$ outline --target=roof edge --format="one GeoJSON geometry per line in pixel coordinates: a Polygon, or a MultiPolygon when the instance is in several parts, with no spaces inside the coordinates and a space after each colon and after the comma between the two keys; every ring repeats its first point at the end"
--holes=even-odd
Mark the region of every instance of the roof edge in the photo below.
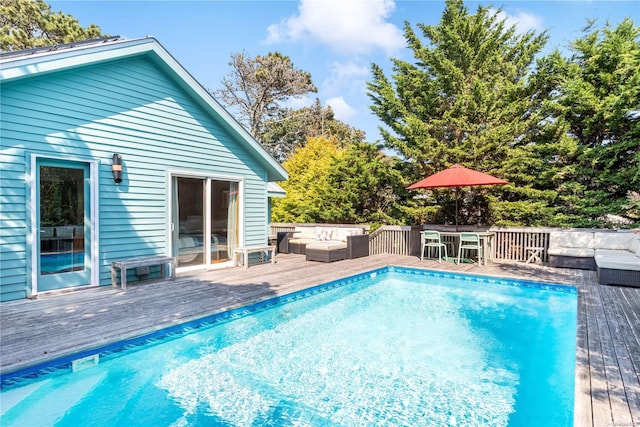
{"type": "Polygon", "coordinates": [[[246,143],[251,150],[256,154],[268,171],[268,181],[282,181],[288,179],[288,173],[244,127],[162,46],[158,40],[151,36],[129,40],[115,37],[63,45],[52,46],[48,49],[38,49],[9,53],[0,57],[0,84],[37,75],[65,70],[80,66],[133,56],[153,54],[164,65],[176,81],[205,107],[219,117],[224,127],[230,132],[246,143]]]}

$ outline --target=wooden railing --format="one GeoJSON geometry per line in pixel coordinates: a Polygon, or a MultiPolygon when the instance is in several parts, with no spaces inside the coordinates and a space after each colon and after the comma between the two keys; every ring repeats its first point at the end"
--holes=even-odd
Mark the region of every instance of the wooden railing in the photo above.
{"type": "MultiPolygon", "coordinates": [[[[493,258],[498,259],[518,261],[526,261],[529,255],[526,248],[533,247],[542,247],[541,258],[545,261],[549,260],[547,253],[549,242],[549,233],[556,228],[499,227],[481,228],[467,227],[453,227],[432,225],[420,227],[414,226],[384,226],[370,234],[370,254],[391,254],[420,256],[420,232],[424,229],[433,229],[441,231],[487,231],[495,233],[493,241],[493,258]]],[[[454,242],[454,236],[442,236],[445,242],[454,242]]]]}
{"type": "MultiPolygon", "coordinates": [[[[501,227],[479,228],[463,226],[458,227],[437,225],[428,225],[424,226],[383,226],[369,234],[370,255],[390,254],[420,256],[420,232],[424,229],[433,229],[441,231],[487,231],[495,233],[495,237],[493,241],[493,258],[502,260],[525,261],[529,255],[526,248],[531,247],[539,247],[543,248],[541,255],[542,261],[548,261],[549,233],[557,228],[511,227],[501,227]]],[[[296,226],[348,227],[353,225],[341,224],[306,224],[284,223],[271,223],[271,235],[275,236],[279,232],[293,231],[296,226]]],[[[446,236],[442,240],[453,242],[454,237],[446,236]]],[[[369,226],[363,226],[368,230],[369,226]]]]}
{"type": "MultiPolygon", "coordinates": [[[[542,248],[540,256],[544,263],[548,261],[549,236],[552,231],[560,231],[579,230],[545,227],[492,227],[478,228],[471,226],[422,225],[424,226],[383,226],[369,234],[369,249],[370,255],[384,254],[420,256],[420,232],[427,229],[442,231],[488,231],[496,234],[493,240],[493,259],[516,261],[526,261],[530,254],[526,248],[542,248]]],[[[296,226],[345,227],[353,227],[353,224],[305,224],[283,223],[271,223],[271,235],[276,236],[279,231],[293,231],[296,226]]],[[[453,243],[455,238],[451,236],[443,236],[444,241],[453,243]]],[[[356,225],[368,231],[369,225],[356,225]]],[[[597,229],[579,229],[583,231],[604,231],[597,229]]]]}
{"type": "Polygon", "coordinates": [[[543,248],[541,257],[544,262],[548,261],[548,256],[547,252],[549,245],[549,238],[550,232],[558,229],[552,228],[538,228],[504,227],[493,227],[488,230],[496,233],[494,241],[494,258],[498,259],[520,261],[525,261],[529,255],[525,249],[529,247],[539,247],[543,248]]]}
{"type": "Polygon", "coordinates": [[[418,255],[420,250],[420,228],[409,226],[383,226],[370,234],[369,243],[369,251],[370,255],[385,254],[410,255],[418,255]]]}

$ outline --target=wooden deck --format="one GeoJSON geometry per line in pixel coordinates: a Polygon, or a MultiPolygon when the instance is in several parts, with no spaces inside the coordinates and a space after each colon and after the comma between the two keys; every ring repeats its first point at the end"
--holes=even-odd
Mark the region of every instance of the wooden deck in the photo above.
{"type": "Polygon", "coordinates": [[[493,262],[483,267],[420,260],[416,257],[380,255],[331,263],[306,262],[303,256],[279,254],[276,264],[255,265],[248,269],[238,268],[179,275],[176,281],[164,281],[133,285],[126,290],[104,287],[43,296],[35,300],[20,300],[0,304],[0,370],[4,373],[46,361],[223,311],[387,265],[393,265],[450,270],[496,276],[522,278],[575,285],[579,290],[575,426],[640,426],[640,289],[598,285],[593,271],[558,269],[522,263],[493,262]]]}

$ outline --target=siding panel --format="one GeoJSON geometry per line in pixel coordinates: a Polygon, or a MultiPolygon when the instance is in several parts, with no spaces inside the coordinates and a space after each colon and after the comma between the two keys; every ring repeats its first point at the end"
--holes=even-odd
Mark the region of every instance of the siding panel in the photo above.
{"type": "Polygon", "coordinates": [[[27,224],[30,189],[25,181],[30,154],[99,161],[98,182],[100,285],[110,284],[110,262],[120,258],[170,253],[170,244],[166,240],[169,213],[167,179],[169,170],[212,175],[233,176],[244,180],[244,199],[245,240],[247,244],[265,243],[267,239],[267,207],[265,170],[257,160],[205,110],[155,65],[141,58],[116,61],[96,67],[86,67],[2,84],[0,137],[3,141],[0,154],[2,160],[0,200],[3,208],[0,214],[0,244],[12,250],[2,250],[3,263],[0,267],[0,296],[2,300],[26,297],[30,278],[26,277],[31,248],[26,247],[27,224]],[[111,172],[111,157],[114,152],[122,155],[124,180],[119,186],[113,182],[111,172]],[[24,241],[9,240],[21,236],[24,241]]]}

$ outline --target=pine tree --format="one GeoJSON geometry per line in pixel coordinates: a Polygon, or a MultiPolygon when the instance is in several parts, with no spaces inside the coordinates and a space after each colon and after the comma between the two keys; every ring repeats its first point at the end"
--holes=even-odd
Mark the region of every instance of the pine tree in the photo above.
{"type": "Polygon", "coordinates": [[[82,27],[77,20],[70,15],[66,15],[61,12],[54,13],[49,5],[42,0],[0,0],[0,50],[5,51],[13,51],[87,40],[103,37],[100,28],[93,24],[86,28],[82,27]]]}
{"type": "Polygon", "coordinates": [[[580,143],[579,168],[573,178],[577,182],[582,184],[583,190],[573,211],[577,216],[598,222],[603,214],[626,214],[625,208],[631,193],[640,189],[640,27],[635,26],[632,20],[626,19],[615,28],[607,23],[601,30],[591,25],[585,29],[586,34],[572,43],[573,54],[566,66],[566,76],[561,85],[562,96],[558,102],[564,108],[559,116],[569,124],[569,133],[580,143]]]}
{"type": "MultiPolygon", "coordinates": [[[[393,74],[390,81],[378,65],[372,65],[373,79],[368,85],[373,111],[387,127],[380,130],[386,147],[399,153],[412,164],[413,176],[416,180],[444,169],[456,163],[505,178],[516,184],[503,189],[475,190],[463,202],[461,213],[463,223],[469,221],[490,222],[490,198],[482,195],[489,192],[512,192],[510,196],[515,202],[525,197],[517,186],[520,182],[517,171],[512,168],[521,162],[513,158],[514,153],[526,157],[532,156],[526,146],[532,143],[531,137],[541,118],[538,113],[543,97],[528,83],[535,57],[546,43],[547,33],[537,35],[532,32],[518,34],[515,27],[507,27],[497,12],[485,7],[479,7],[474,15],[470,15],[461,0],[447,0],[440,24],[433,26],[417,24],[425,43],[408,23],[405,24],[405,37],[416,61],[412,63],[393,58],[393,74]],[[478,198],[483,199],[484,211],[478,219],[465,204],[478,203],[478,198]]],[[[435,196],[443,203],[451,196],[447,193],[435,191],[435,196]]],[[[445,220],[453,221],[452,212],[445,220]]]]}

